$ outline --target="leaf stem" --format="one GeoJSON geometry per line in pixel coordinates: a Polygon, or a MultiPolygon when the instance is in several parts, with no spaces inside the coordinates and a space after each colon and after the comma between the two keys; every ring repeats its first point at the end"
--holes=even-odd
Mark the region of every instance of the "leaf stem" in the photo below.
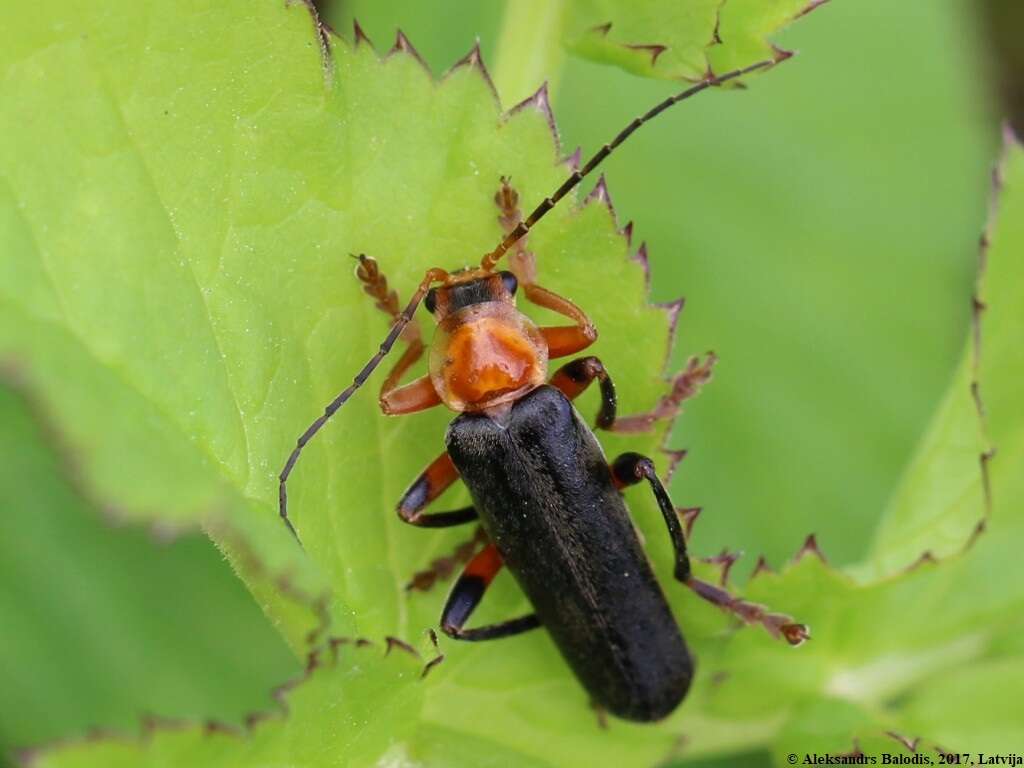
{"type": "Polygon", "coordinates": [[[499,34],[494,79],[503,104],[506,108],[519,102],[531,95],[543,82],[547,81],[549,97],[553,99],[565,61],[565,53],[562,42],[566,13],[566,0],[507,0],[499,34]]]}

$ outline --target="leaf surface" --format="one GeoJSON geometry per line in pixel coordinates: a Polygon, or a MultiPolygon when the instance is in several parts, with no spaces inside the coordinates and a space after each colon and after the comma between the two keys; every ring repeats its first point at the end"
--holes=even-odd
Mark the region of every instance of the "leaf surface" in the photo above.
{"type": "Polygon", "coordinates": [[[382,659],[380,646],[339,645],[312,657],[305,677],[277,691],[281,709],[252,717],[242,730],[215,724],[197,725],[169,722],[154,722],[142,740],[106,737],[27,754],[26,764],[41,768],[53,766],[105,766],[109,768],[182,765],[197,766],[310,765],[355,766],[404,763],[404,741],[415,724],[422,689],[416,686],[420,664],[402,651],[382,659]]]}
{"type": "MultiPolygon", "coordinates": [[[[946,706],[940,698],[954,683],[986,679],[1019,663],[1020,647],[1007,639],[1016,634],[1024,607],[1024,589],[1014,576],[1024,524],[1021,475],[1023,415],[1018,384],[1024,358],[1016,341],[1024,330],[1021,271],[1024,263],[1024,148],[1007,132],[1005,154],[997,176],[992,219],[984,239],[978,293],[983,309],[978,337],[969,344],[964,359],[907,475],[902,488],[882,525],[877,550],[888,557],[879,568],[872,559],[846,573],[833,569],[809,551],[779,574],[757,575],[748,586],[750,598],[783,601],[814,628],[813,640],[796,663],[773,645],[755,647],[748,632],[735,635],[716,662],[728,675],[707,694],[710,711],[721,716],[753,714],[767,703],[750,688],[766,692],[776,711],[788,710],[794,718],[772,750],[781,766],[788,751],[803,752],[800,721],[837,700],[869,714],[856,733],[873,738],[887,727],[953,751],[992,751],[984,730],[958,724],[958,712],[971,708],[970,723],[1003,722],[1004,713],[1013,710],[1018,692],[1013,684],[965,698],[963,708],[946,706]],[[978,450],[989,444],[979,437],[978,416],[968,381],[976,375],[995,452],[987,467],[993,506],[987,515],[982,488],[985,481],[978,450]],[[921,557],[924,551],[943,554],[941,559],[921,557]],[[954,526],[955,535],[943,534],[943,525],[954,526]],[[896,530],[908,538],[890,540],[896,530]]],[[[850,728],[833,729],[827,751],[840,752],[849,748],[850,728]]]]}
{"type": "MultiPolygon", "coordinates": [[[[445,414],[382,420],[369,390],[353,401],[305,456],[292,487],[292,510],[307,547],[304,556],[275,519],[275,474],[295,436],[375,349],[387,325],[350,276],[349,250],[374,254],[404,296],[427,266],[472,263],[500,236],[491,199],[499,175],[510,175],[526,201],[545,196],[565,175],[540,98],[504,118],[473,57],[437,85],[407,47],[382,61],[368,48],[335,44],[326,70],[315,29],[301,7],[225,5],[212,12],[197,6],[137,5],[115,24],[106,23],[99,3],[69,9],[22,8],[14,18],[16,44],[5,49],[0,111],[3,215],[0,297],[0,351],[17,362],[61,426],[96,494],[115,499],[126,517],[207,527],[297,651],[330,610],[331,632],[394,633],[414,641],[436,621],[442,594],[404,595],[407,576],[459,542],[459,533],[417,531],[403,526],[389,513],[403,488],[441,447],[445,414]],[[58,104],[70,119],[49,120],[58,104]]],[[[506,641],[499,657],[485,647],[444,646],[450,657],[421,684],[389,665],[343,656],[337,667],[319,667],[296,695],[311,697],[277,728],[224,746],[229,753],[311,763],[409,754],[429,762],[498,753],[537,764],[650,763],[670,753],[680,730],[689,732],[694,754],[764,745],[801,708],[829,697],[883,704],[936,670],[980,656],[1021,604],[1019,591],[1000,582],[1020,520],[1013,511],[992,516],[1008,537],[987,535],[963,555],[876,583],[857,582],[807,557],[781,575],[756,579],[750,594],[813,624],[816,643],[793,651],[754,631],[731,632],[717,612],[671,586],[669,552],[658,513],[640,488],[627,496],[705,672],[691,701],[656,728],[615,724],[615,739],[602,739],[581,692],[542,633],[506,641]],[[366,720],[408,705],[399,726],[357,737],[350,705],[366,720]],[[922,663],[908,678],[892,680],[885,665],[894,653],[910,653],[922,663]],[[928,623],[940,609],[944,615],[929,631],[907,620],[909,605],[928,623]],[[342,706],[341,727],[309,715],[342,706]]],[[[663,312],[647,306],[644,275],[600,194],[589,203],[563,206],[531,236],[544,283],[591,310],[603,335],[595,350],[612,372],[629,372],[620,405],[626,414],[650,407],[666,387],[660,375],[670,332],[663,312]]],[[[189,729],[160,735],[145,747],[104,743],[52,754],[54,760],[93,760],[91,750],[125,749],[134,761],[192,754],[209,761],[210,743],[189,729]]],[[[1013,390],[993,384],[992,439],[1014,456],[1021,429],[1012,419],[1013,390]]],[[[522,612],[523,600],[507,578],[497,582],[479,616],[481,623],[522,612]]],[[[1008,347],[1021,326],[1011,301],[989,315],[996,346],[1008,347]]],[[[665,427],[641,440],[605,439],[609,456],[627,448],[656,454],[665,427]]],[[[994,497],[1018,480],[993,467],[994,497]]],[[[1018,234],[1010,230],[1002,249],[1019,254],[1018,234]]]]}
{"type": "MultiPolygon", "coordinates": [[[[395,420],[380,417],[371,383],[306,452],[291,485],[291,509],[307,550],[298,549],[276,517],[276,475],[297,435],[375,350],[388,325],[353,279],[350,252],[372,253],[404,298],[429,265],[456,267],[476,261],[501,235],[493,199],[500,175],[510,175],[527,206],[550,192],[567,174],[542,94],[503,116],[479,61],[472,56],[436,83],[406,43],[382,61],[369,46],[334,42],[326,60],[313,22],[302,6],[167,4],[136,4],[112,23],[99,3],[20,9],[11,21],[17,43],[5,49],[0,114],[5,137],[2,162],[3,240],[0,351],[15,364],[64,434],[86,484],[127,519],[206,528],[297,653],[331,634],[396,635],[415,642],[436,622],[444,592],[407,595],[403,587],[412,574],[465,538],[465,533],[413,530],[391,512],[404,488],[441,449],[446,414],[435,412],[395,420]]],[[[557,208],[530,238],[544,284],[590,309],[602,335],[595,351],[610,371],[630,374],[618,400],[622,414],[646,411],[667,389],[663,373],[674,311],[646,304],[646,276],[599,183],[593,194],[557,208]]],[[[552,759],[546,743],[554,727],[579,735],[563,745],[565,761],[591,760],[597,726],[580,689],[543,633],[507,642],[502,662],[482,647],[457,647],[424,686],[423,733],[461,732],[466,744],[496,743],[539,760],[552,759]],[[520,729],[499,725],[508,710],[519,712],[520,729]]],[[[627,494],[656,564],[670,581],[671,553],[659,514],[643,488],[627,494]]],[[[674,724],[653,730],[624,725],[616,752],[624,759],[655,759],[672,747],[674,724]]],[[[496,584],[479,618],[487,622],[523,608],[523,599],[506,575],[496,584]]],[[[668,424],[639,439],[611,435],[603,442],[610,457],[628,448],[657,456],[668,424]]],[[[584,414],[597,406],[592,392],[579,403],[584,414]]],[[[695,602],[676,587],[679,605],[695,602]]]]}
{"type": "Polygon", "coordinates": [[[196,534],[171,542],[157,540],[150,532],[112,527],[64,477],[64,468],[27,402],[17,391],[0,386],[0,507],[5,515],[4,535],[0,540],[0,642],[4,651],[0,660],[0,753],[101,727],[137,729],[142,713],[178,718],[199,713],[238,724],[254,706],[270,706],[269,689],[298,672],[299,664],[203,535],[196,534]]]}
{"type": "Polygon", "coordinates": [[[711,71],[719,74],[775,57],[779,51],[770,41],[770,37],[797,18],[822,4],[823,0],[697,0],[683,3],[666,0],[646,0],[642,2],[624,2],[620,0],[570,0],[567,10],[566,41],[570,53],[596,62],[610,64],[645,77],[674,80],[701,80],[711,71]]]}

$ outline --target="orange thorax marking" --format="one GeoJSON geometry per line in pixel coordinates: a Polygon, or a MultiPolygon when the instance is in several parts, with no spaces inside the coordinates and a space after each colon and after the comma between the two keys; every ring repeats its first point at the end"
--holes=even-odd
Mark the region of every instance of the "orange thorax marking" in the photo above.
{"type": "Polygon", "coordinates": [[[462,325],[456,329],[449,340],[448,355],[451,362],[445,366],[444,376],[449,392],[467,404],[477,404],[502,394],[517,390],[531,383],[536,373],[536,350],[520,331],[495,318],[483,318],[474,322],[462,325]]]}
{"type": "Polygon", "coordinates": [[[545,382],[547,373],[547,347],[541,333],[527,317],[506,302],[484,302],[467,307],[443,319],[439,325],[430,351],[430,373],[432,382],[443,402],[454,411],[476,411],[510,402],[545,382]]]}

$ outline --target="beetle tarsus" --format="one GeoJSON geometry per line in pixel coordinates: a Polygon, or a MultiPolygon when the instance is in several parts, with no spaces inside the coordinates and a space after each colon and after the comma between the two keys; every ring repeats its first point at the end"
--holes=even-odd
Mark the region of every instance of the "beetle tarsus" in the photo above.
{"type": "Polygon", "coordinates": [[[453,573],[456,567],[468,563],[481,545],[487,542],[486,534],[481,527],[477,527],[472,537],[458,544],[450,555],[433,559],[427,568],[416,572],[405,587],[406,591],[429,591],[437,581],[448,579],[453,573]]]}
{"type": "Polygon", "coordinates": [[[446,658],[444,653],[442,653],[439,647],[437,635],[433,629],[428,629],[428,634],[435,651],[435,657],[426,663],[421,673],[421,679],[425,678],[431,671],[435,667],[442,663],[446,658]]]}
{"type": "Polygon", "coordinates": [[[691,576],[683,582],[703,599],[734,615],[747,624],[760,624],[773,636],[784,640],[791,645],[800,645],[810,637],[810,630],[808,626],[797,622],[790,616],[769,611],[765,606],[744,600],[733,595],[725,589],[691,576]]]}
{"type": "Polygon", "coordinates": [[[673,419],[679,413],[682,403],[698,394],[701,388],[711,379],[717,356],[709,351],[703,360],[695,356],[690,358],[685,369],[674,378],[669,392],[661,398],[655,407],[648,412],[618,418],[610,429],[615,432],[633,434],[649,432],[657,422],[673,419]]]}

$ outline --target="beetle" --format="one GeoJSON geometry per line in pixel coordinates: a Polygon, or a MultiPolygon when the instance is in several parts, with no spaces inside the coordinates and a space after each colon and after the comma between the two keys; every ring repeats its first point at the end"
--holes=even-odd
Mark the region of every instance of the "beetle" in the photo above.
{"type": "Polygon", "coordinates": [[[532,254],[525,250],[524,238],[533,226],[634,131],[672,105],[702,91],[775,64],[782,56],[701,81],[665,100],[631,122],[522,220],[516,192],[505,178],[496,198],[507,235],[475,268],[428,270],[403,310],[374,259],[361,255],[356,272],[366,291],[394,321],[378,351],[298,439],[279,476],[279,512],[286,526],[299,539],[287,511],[287,481],[304,447],[374,371],[400,338],[407,346],[381,387],[380,406],[385,415],[409,414],[442,404],[458,414],[446,429],[445,449],[406,490],[396,508],[402,521],[431,529],[480,522],[484,547],[470,558],[447,598],[440,621],[442,632],[459,641],[481,641],[510,636],[544,626],[597,709],[633,721],[655,721],[671,713],[686,695],[693,678],[695,663],[638,537],[621,493],[624,487],[647,481],[663,516],[675,551],[674,577],[710,601],[796,645],[809,635],[806,627],[693,577],[680,518],[649,457],[627,452],[608,463],[596,437],[571,403],[596,380],[602,396],[597,428],[616,429],[616,393],[610,376],[597,356],[577,357],[548,378],[548,361],[582,352],[597,339],[597,330],[581,308],[538,284],[532,254]],[[529,599],[533,613],[484,627],[465,626],[500,568],[507,567],[529,599]],[[518,293],[533,304],[569,318],[570,326],[538,327],[515,307],[518,293]],[[461,477],[473,502],[462,509],[427,512],[430,503],[461,477]],[[438,326],[428,348],[412,320],[421,301],[438,326]],[[426,353],[429,373],[402,386],[403,375],[426,353]],[[495,271],[500,261],[515,246],[516,271],[495,271]]]}

